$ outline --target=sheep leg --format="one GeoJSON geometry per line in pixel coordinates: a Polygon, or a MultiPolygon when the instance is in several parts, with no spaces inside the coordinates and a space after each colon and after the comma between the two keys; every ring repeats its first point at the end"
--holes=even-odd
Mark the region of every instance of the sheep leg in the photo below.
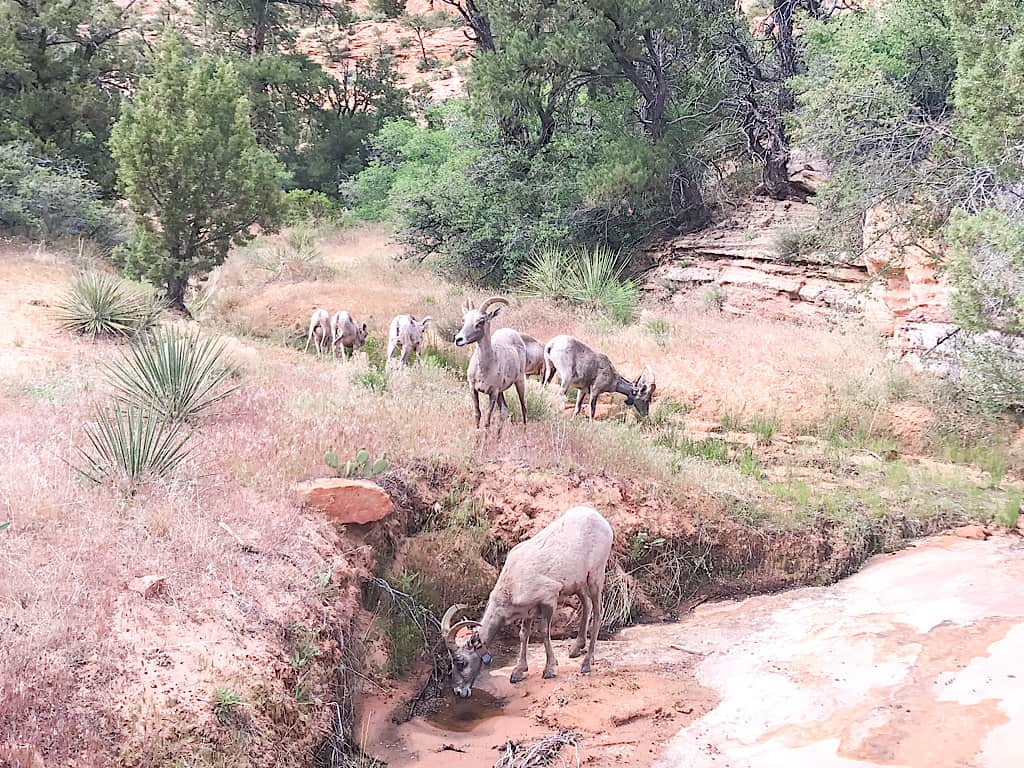
{"type": "Polygon", "coordinates": [[[583,389],[578,389],[577,392],[575,407],[573,412],[571,418],[575,418],[580,413],[585,393],[583,389]]]}
{"type": "Polygon", "coordinates": [[[475,427],[478,431],[480,428],[481,415],[480,400],[479,402],[480,393],[475,388],[471,388],[471,392],[475,414],[475,427]]]}
{"type": "Polygon", "coordinates": [[[591,599],[593,604],[589,642],[588,650],[580,669],[581,674],[589,674],[594,658],[596,643],[600,631],[603,615],[603,573],[600,581],[591,585],[591,599]]]}
{"type": "Polygon", "coordinates": [[[525,375],[516,381],[515,386],[520,404],[523,424],[525,428],[527,421],[527,409],[525,395],[525,375]]]}
{"type": "Polygon", "coordinates": [[[304,354],[308,353],[308,348],[311,341],[313,337],[313,329],[311,328],[307,335],[307,340],[304,349],[304,354]]]}
{"type": "Polygon", "coordinates": [[[510,682],[514,684],[522,681],[528,668],[527,657],[527,648],[529,641],[530,629],[532,622],[532,618],[528,617],[522,620],[520,631],[520,650],[518,662],[510,677],[510,682]]]}
{"type": "Polygon", "coordinates": [[[587,633],[590,621],[592,606],[590,597],[586,590],[581,590],[577,595],[580,601],[581,609],[581,618],[579,627],[578,636],[569,653],[569,658],[576,658],[583,654],[583,650],[586,644],[587,633]]]}
{"type": "Polygon", "coordinates": [[[489,405],[486,422],[485,423],[485,428],[489,429],[491,425],[493,412],[495,408],[498,403],[498,397],[492,394],[489,397],[489,405]]]}
{"type": "Polygon", "coordinates": [[[555,609],[555,605],[541,605],[540,610],[541,616],[544,623],[544,638],[546,657],[546,662],[544,671],[542,677],[546,680],[556,676],[557,663],[550,635],[551,629],[551,622],[555,609]]]}
{"type": "Polygon", "coordinates": [[[593,421],[596,416],[596,411],[597,403],[601,393],[596,391],[591,394],[589,401],[590,420],[593,421]]]}

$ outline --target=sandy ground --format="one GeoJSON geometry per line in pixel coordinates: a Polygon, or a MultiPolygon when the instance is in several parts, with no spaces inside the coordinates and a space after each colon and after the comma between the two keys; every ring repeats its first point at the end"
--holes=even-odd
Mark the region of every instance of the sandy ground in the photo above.
{"type": "Polygon", "coordinates": [[[555,644],[561,666],[556,680],[542,680],[543,650],[539,643],[531,647],[531,675],[518,687],[506,682],[511,665],[500,662],[480,680],[472,706],[446,699],[439,714],[398,726],[388,720],[388,702],[370,700],[363,717],[366,750],[393,765],[454,766],[491,764],[506,740],[530,740],[566,727],[581,733],[580,758],[585,766],[685,766],[689,768],[862,768],[893,765],[914,768],[1006,768],[1020,763],[1020,730],[1024,724],[1024,680],[1019,671],[1019,654],[1024,645],[1024,602],[1018,587],[1024,576],[1024,545],[1019,538],[999,537],[982,542],[940,536],[896,555],[876,557],[862,572],[832,587],[796,589],[782,594],[703,606],[678,623],[633,627],[600,644],[593,676],[581,678],[567,655],[568,643],[555,644]]]}

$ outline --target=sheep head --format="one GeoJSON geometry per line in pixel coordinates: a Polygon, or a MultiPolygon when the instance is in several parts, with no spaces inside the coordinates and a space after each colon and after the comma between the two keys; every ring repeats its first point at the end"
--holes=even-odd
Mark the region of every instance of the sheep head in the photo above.
{"type": "Polygon", "coordinates": [[[475,308],[472,301],[467,299],[463,306],[463,327],[454,339],[455,345],[461,347],[479,341],[485,334],[489,334],[489,323],[500,311],[502,305],[509,306],[509,301],[501,297],[492,297],[485,301],[479,309],[475,308]]]}
{"type": "Polygon", "coordinates": [[[471,696],[473,686],[482,666],[491,664],[491,656],[480,637],[478,630],[479,622],[465,620],[452,624],[452,620],[457,612],[467,607],[459,603],[449,608],[442,619],[441,630],[452,659],[452,684],[455,694],[461,698],[467,698],[471,696]]]}
{"type": "Polygon", "coordinates": [[[654,396],[656,388],[656,383],[654,371],[649,366],[645,366],[643,371],[640,375],[633,383],[633,392],[631,397],[627,399],[627,404],[634,406],[640,415],[646,417],[649,412],[650,404],[654,396]]]}
{"type": "Polygon", "coordinates": [[[366,323],[363,323],[357,327],[355,340],[353,345],[353,349],[361,348],[366,342],[368,335],[368,327],[366,323]]]}

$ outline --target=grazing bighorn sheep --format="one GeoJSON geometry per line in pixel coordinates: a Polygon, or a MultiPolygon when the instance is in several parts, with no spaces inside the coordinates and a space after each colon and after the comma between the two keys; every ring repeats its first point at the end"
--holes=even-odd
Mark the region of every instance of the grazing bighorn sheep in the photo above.
{"type": "Polygon", "coordinates": [[[646,416],[656,388],[655,373],[647,365],[637,379],[631,382],[619,374],[606,355],[596,352],[579,340],[567,335],[560,335],[549,341],[545,348],[545,370],[543,384],[549,384],[557,371],[561,385],[561,397],[565,397],[570,385],[578,389],[573,417],[579,414],[584,396],[589,395],[589,406],[590,418],[594,419],[598,397],[606,392],[616,392],[626,396],[626,404],[634,406],[641,416],[646,416]]]}
{"type": "Polygon", "coordinates": [[[537,339],[527,334],[519,332],[526,348],[527,356],[527,360],[525,371],[526,376],[536,375],[543,380],[544,370],[544,345],[540,343],[537,339]]]}
{"type": "Polygon", "coordinates": [[[330,336],[330,317],[327,309],[319,308],[312,313],[309,324],[306,344],[304,349],[304,353],[308,351],[310,341],[314,341],[316,350],[317,357],[320,358],[324,357],[326,353],[326,347],[329,342],[330,336]]]}
{"type": "Polygon", "coordinates": [[[578,506],[570,509],[534,536],[512,548],[491,592],[481,622],[465,621],[451,624],[455,615],[464,605],[453,605],[443,616],[441,630],[452,657],[453,690],[460,697],[469,697],[482,664],[491,662],[487,647],[504,625],[521,620],[519,660],[510,677],[512,683],[521,682],[527,669],[527,649],[533,614],[539,615],[543,621],[546,662],[543,674],[544,679],[554,677],[557,665],[550,637],[550,623],[560,596],[576,594],[581,602],[581,620],[578,636],[569,653],[570,658],[577,658],[587,648],[580,673],[590,673],[602,620],[602,602],[606,568],[613,541],[613,530],[605,518],[592,507],[578,506]]]}
{"type": "Polygon", "coordinates": [[[332,358],[335,354],[339,343],[341,344],[341,359],[346,360],[346,349],[350,350],[350,356],[354,356],[354,352],[365,344],[368,333],[367,323],[357,325],[348,312],[338,311],[332,316],[330,324],[331,328],[332,352],[332,358]]]}
{"type": "Polygon", "coordinates": [[[419,355],[419,349],[422,343],[424,333],[433,318],[429,316],[418,322],[413,315],[404,314],[394,317],[390,325],[386,360],[390,366],[393,353],[396,348],[401,349],[399,362],[404,365],[408,355],[413,354],[419,355]]]}
{"type": "Polygon", "coordinates": [[[525,394],[525,370],[527,362],[527,351],[521,335],[512,329],[500,329],[492,335],[490,331],[491,320],[499,313],[502,305],[508,306],[510,302],[500,297],[493,297],[486,300],[479,309],[474,308],[472,300],[467,299],[463,306],[463,326],[453,341],[460,347],[476,342],[477,346],[469,363],[467,378],[471,389],[475,411],[476,429],[480,428],[481,413],[479,393],[487,394],[490,399],[485,427],[490,428],[493,411],[496,405],[500,405],[502,424],[508,415],[508,408],[504,395],[505,390],[514,385],[518,394],[524,426],[527,420],[525,394]]]}

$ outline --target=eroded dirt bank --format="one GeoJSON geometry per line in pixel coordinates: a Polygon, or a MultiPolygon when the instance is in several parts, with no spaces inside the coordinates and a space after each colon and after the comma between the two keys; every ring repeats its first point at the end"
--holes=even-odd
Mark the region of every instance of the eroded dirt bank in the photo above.
{"type": "Polygon", "coordinates": [[[1024,577],[1024,542],[1015,537],[999,537],[982,542],[941,536],[895,555],[875,557],[861,572],[837,584],[702,606],[678,623],[633,627],[600,644],[593,676],[582,678],[567,656],[568,641],[555,643],[560,665],[557,679],[542,681],[543,647],[531,646],[531,675],[517,687],[507,683],[512,658],[502,658],[480,679],[472,708],[446,700],[438,715],[396,726],[389,717],[396,700],[366,700],[361,715],[364,749],[392,765],[473,766],[492,764],[506,740],[529,740],[568,727],[581,734],[580,755],[585,765],[759,767],[898,765],[925,768],[968,766],[1004,768],[1019,759],[1019,734],[1024,721],[1024,684],[1017,657],[1024,644],[1024,601],[1018,587],[1024,577]]]}

